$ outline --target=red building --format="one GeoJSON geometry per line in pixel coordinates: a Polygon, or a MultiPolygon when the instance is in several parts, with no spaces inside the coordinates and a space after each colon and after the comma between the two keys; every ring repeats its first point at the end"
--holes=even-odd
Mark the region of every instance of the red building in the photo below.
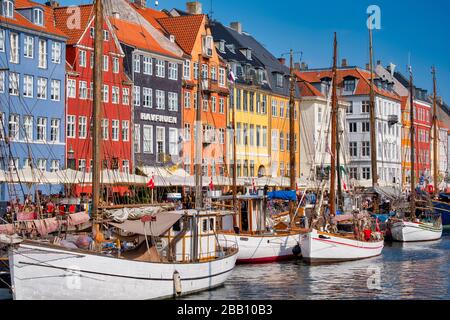
{"type": "Polygon", "coordinates": [[[425,179],[430,179],[431,173],[431,137],[432,119],[431,102],[428,102],[427,91],[416,88],[415,92],[416,92],[414,100],[414,113],[415,137],[415,146],[416,154],[415,159],[416,177],[420,179],[422,177],[425,179]]]}
{"type": "MultiPolygon", "coordinates": [[[[91,126],[93,102],[94,24],[93,5],[83,5],[75,8],[61,7],[55,9],[55,18],[57,26],[68,35],[66,61],[67,70],[66,87],[66,156],[68,169],[70,168],[89,173],[92,169],[92,130],[91,126]],[[80,19],[75,21],[73,10],[79,10],[80,19]]],[[[103,98],[102,121],[101,126],[103,142],[101,146],[103,169],[110,169],[111,175],[117,172],[132,173],[132,110],[131,99],[132,81],[124,74],[123,63],[124,54],[107,17],[105,17],[103,33],[104,44],[103,49],[103,98]]],[[[79,184],[75,189],[75,194],[90,193],[92,187],[79,184]]],[[[127,187],[116,187],[111,191],[122,193],[128,189],[127,187]]]]}

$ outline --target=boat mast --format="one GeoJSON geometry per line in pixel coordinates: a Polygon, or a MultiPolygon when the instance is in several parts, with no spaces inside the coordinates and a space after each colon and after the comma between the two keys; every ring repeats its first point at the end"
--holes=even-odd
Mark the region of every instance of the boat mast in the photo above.
{"type": "MultiPolygon", "coordinates": [[[[369,26],[369,37],[370,73],[370,124],[371,156],[372,178],[372,187],[378,186],[377,154],[376,128],[376,113],[374,83],[373,57],[373,41],[372,30],[369,26]]],[[[378,197],[375,197],[373,203],[374,213],[377,213],[379,210],[379,206],[378,197]]]]}
{"type": "MultiPolygon", "coordinates": [[[[295,146],[295,85],[296,81],[295,80],[293,60],[293,51],[291,48],[290,53],[290,98],[289,102],[290,106],[289,111],[289,127],[290,137],[289,141],[290,153],[290,186],[291,190],[296,190],[296,180],[295,171],[296,167],[295,146]]],[[[290,215],[290,219],[291,227],[295,227],[295,223],[294,219],[296,207],[295,201],[291,201],[289,209],[290,215]]]]}
{"type": "Polygon", "coordinates": [[[415,201],[416,196],[415,183],[415,137],[414,114],[414,96],[413,77],[412,68],[413,67],[409,66],[410,78],[409,84],[410,96],[410,133],[411,153],[410,158],[411,156],[411,197],[410,201],[411,209],[411,216],[413,220],[415,217],[416,206],[415,201]]]}
{"type": "Polygon", "coordinates": [[[102,69],[103,47],[103,7],[102,0],[95,0],[95,18],[94,55],[94,64],[93,68],[94,75],[93,84],[94,88],[93,99],[93,159],[92,186],[92,216],[95,221],[99,221],[100,217],[99,210],[99,206],[101,187],[100,179],[101,165],[101,154],[100,150],[101,136],[101,119],[102,97],[102,69]]]}
{"type": "Polygon", "coordinates": [[[233,135],[232,133],[233,157],[233,171],[232,178],[233,190],[232,188],[233,196],[233,208],[234,212],[237,212],[237,174],[236,169],[237,171],[237,160],[236,139],[236,120],[235,115],[236,109],[235,111],[236,106],[234,101],[235,87],[234,81],[233,80],[232,93],[232,97],[231,102],[232,100],[232,129],[233,135]]]}
{"type": "Polygon", "coordinates": [[[438,133],[437,112],[436,79],[436,70],[434,66],[433,66],[432,70],[433,80],[433,127],[434,131],[433,150],[433,164],[434,186],[434,197],[437,197],[439,193],[438,180],[438,138],[439,140],[438,133]]]}
{"type": "Polygon", "coordinates": [[[329,200],[330,216],[336,214],[336,192],[335,188],[336,184],[336,155],[337,133],[337,35],[335,31],[334,36],[334,44],[333,65],[332,74],[333,72],[332,87],[332,97],[331,120],[331,166],[330,175],[331,173],[330,182],[330,195],[329,200]]]}
{"type": "Polygon", "coordinates": [[[197,87],[196,120],[196,126],[195,149],[195,188],[196,192],[195,197],[195,207],[198,211],[203,207],[202,190],[202,128],[201,113],[202,87],[201,83],[202,79],[201,60],[201,52],[198,57],[198,82],[197,87]]]}

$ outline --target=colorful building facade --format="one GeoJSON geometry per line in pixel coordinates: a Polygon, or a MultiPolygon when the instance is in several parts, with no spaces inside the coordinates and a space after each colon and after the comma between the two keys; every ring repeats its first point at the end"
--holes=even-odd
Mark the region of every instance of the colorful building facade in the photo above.
{"type": "MultiPolygon", "coordinates": [[[[1,0],[0,5],[0,148],[0,168],[8,172],[34,168],[43,172],[48,171],[56,172],[65,167],[65,71],[66,35],[54,26],[53,9],[38,3],[26,0],[1,0]]],[[[47,195],[56,194],[63,191],[62,185],[52,185],[43,181],[35,181],[41,183],[36,185],[22,184],[0,183],[0,202],[29,195],[34,196],[36,189],[47,195]]]]}

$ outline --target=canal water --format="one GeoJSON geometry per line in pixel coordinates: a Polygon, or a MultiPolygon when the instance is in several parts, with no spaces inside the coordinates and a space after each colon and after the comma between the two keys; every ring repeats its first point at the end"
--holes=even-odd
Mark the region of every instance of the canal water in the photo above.
{"type": "Polygon", "coordinates": [[[300,260],[289,262],[260,265],[238,265],[224,286],[208,292],[204,292],[188,296],[183,299],[217,300],[266,299],[282,300],[303,299],[390,299],[394,300],[409,299],[450,299],[450,231],[446,230],[443,235],[442,239],[433,242],[411,243],[394,243],[386,242],[385,247],[381,256],[365,260],[335,264],[312,266],[306,265],[300,260]]]}

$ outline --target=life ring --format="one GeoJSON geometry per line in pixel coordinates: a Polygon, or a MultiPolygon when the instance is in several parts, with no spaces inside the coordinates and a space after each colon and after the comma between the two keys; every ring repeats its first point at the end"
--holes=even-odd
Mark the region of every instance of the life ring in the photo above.
{"type": "Polygon", "coordinates": [[[434,186],[430,184],[427,186],[427,191],[429,194],[433,194],[434,192],[434,186]]]}

